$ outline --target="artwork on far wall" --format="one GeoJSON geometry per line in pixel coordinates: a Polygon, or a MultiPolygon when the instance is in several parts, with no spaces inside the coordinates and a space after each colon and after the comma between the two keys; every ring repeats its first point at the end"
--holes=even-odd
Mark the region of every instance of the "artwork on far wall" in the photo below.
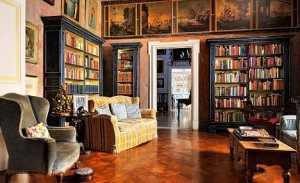
{"type": "Polygon", "coordinates": [[[25,46],[26,62],[34,63],[34,64],[38,63],[38,47],[39,39],[38,41],[39,35],[39,27],[36,25],[32,24],[32,23],[27,21],[26,24],[26,31],[25,42],[25,46]]]}
{"type": "Polygon", "coordinates": [[[191,0],[187,1],[183,0],[179,0],[181,1],[178,1],[178,19],[177,17],[178,23],[178,31],[179,33],[184,32],[194,32],[205,31],[209,31],[210,21],[210,0],[200,0],[202,1],[196,0],[191,0]]]}
{"type": "Polygon", "coordinates": [[[25,85],[26,90],[25,91],[26,95],[38,96],[38,77],[36,76],[26,76],[25,85]]]}
{"type": "Polygon", "coordinates": [[[100,33],[100,1],[98,0],[87,0],[86,3],[86,21],[85,19],[86,24],[86,28],[92,32],[99,35],[100,33]]]}
{"type": "Polygon", "coordinates": [[[251,13],[250,6],[250,0],[216,0],[215,6],[216,8],[216,27],[218,31],[221,30],[235,30],[246,29],[250,29],[251,23],[250,19],[251,16],[250,11],[251,13]]]}
{"type": "Polygon", "coordinates": [[[136,4],[123,4],[121,5],[113,5],[109,7],[109,11],[110,29],[110,36],[116,36],[135,35],[136,33],[136,22],[135,24],[136,16],[136,4]]]}
{"type": "Polygon", "coordinates": [[[62,0],[62,14],[67,17],[74,22],[84,26],[84,19],[85,5],[85,1],[83,0],[62,0]]]}
{"type": "Polygon", "coordinates": [[[157,74],[159,75],[163,75],[164,73],[164,59],[162,58],[158,58],[157,61],[157,74]]]}
{"type": "Polygon", "coordinates": [[[257,5],[257,28],[270,28],[287,27],[291,27],[292,25],[292,20],[291,22],[292,16],[292,0],[258,0],[256,1],[257,5]]]}
{"type": "Polygon", "coordinates": [[[164,1],[160,2],[150,3],[145,3],[141,5],[141,10],[142,30],[142,34],[159,34],[172,33],[172,1],[164,1]]]}
{"type": "Polygon", "coordinates": [[[164,88],[164,78],[157,78],[157,88],[164,88]]]}

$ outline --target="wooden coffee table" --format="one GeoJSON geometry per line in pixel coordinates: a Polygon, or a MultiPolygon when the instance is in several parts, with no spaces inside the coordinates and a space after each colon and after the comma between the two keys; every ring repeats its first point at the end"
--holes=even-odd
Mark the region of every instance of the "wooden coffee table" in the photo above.
{"type": "Polygon", "coordinates": [[[265,147],[262,143],[254,141],[244,141],[239,138],[234,132],[234,128],[228,128],[227,130],[229,133],[229,138],[230,158],[235,162],[242,161],[247,172],[247,182],[251,182],[254,175],[254,173],[257,168],[257,164],[262,164],[270,166],[273,165],[280,165],[283,170],[283,175],[284,183],[289,183],[291,175],[289,171],[291,168],[291,154],[297,152],[293,149],[280,141],[276,139],[276,140],[280,147],[265,147]]]}

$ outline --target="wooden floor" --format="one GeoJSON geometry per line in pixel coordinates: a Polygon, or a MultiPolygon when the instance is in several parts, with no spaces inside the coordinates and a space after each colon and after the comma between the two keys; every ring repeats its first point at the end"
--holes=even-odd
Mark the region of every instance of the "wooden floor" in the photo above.
{"type": "MultiPolygon", "coordinates": [[[[91,167],[94,171],[94,178],[88,182],[94,183],[99,182],[117,182],[150,183],[154,182],[171,183],[185,183],[189,182],[202,183],[241,183],[245,182],[245,175],[244,171],[238,169],[239,165],[235,167],[229,158],[228,141],[228,135],[224,133],[213,133],[183,130],[158,129],[159,138],[129,150],[114,155],[100,152],[94,152],[90,155],[81,155],[81,167],[91,167]]],[[[282,183],[282,171],[280,167],[276,166],[268,167],[262,166],[265,170],[264,172],[255,174],[253,182],[262,183],[282,183]]],[[[12,176],[11,183],[24,183],[28,182],[45,183],[55,182],[55,178],[38,175],[32,176],[23,175],[19,176],[12,176]]],[[[292,177],[291,180],[292,183],[300,182],[300,177],[296,172],[296,167],[294,163],[291,172],[292,177]]],[[[77,182],[70,176],[65,176],[65,182],[77,182]]],[[[4,177],[0,175],[0,182],[4,182],[4,177]]],[[[72,169],[66,173],[72,175],[72,169]]]]}
{"type": "Polygon", "coordinates": [[[174,109],[168,112],[161,112],[157,113],[157,117],[158,125],[159,128],[176,129],[183,129],[188,130],[192,129],[192,116],[191,111],[192,111],[190,107],[189,108],[185,106],[185,107],[180,110],[180,114],[178,119],[178,114],[177,109],[174,109]]]}

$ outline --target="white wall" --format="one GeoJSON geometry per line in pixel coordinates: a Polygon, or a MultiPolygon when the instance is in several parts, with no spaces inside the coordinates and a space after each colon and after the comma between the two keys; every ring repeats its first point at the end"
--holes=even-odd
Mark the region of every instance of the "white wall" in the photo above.
{"type": "MultiPolygon", "coordinates": [[[[25,0],[0,0],[0,41],[0,95],[10,92],[14,92],[24,94],[25,92],[25,0]]],[[[0,131],[0,171],[6,169],[8,156],[1,130],[0,131]]]]}

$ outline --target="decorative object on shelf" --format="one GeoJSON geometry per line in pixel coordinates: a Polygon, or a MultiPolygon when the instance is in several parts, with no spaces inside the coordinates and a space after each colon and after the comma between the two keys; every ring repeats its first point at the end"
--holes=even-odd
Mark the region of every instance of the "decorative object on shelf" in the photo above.
{"type": "Polygon", "coordinates": [[[87,0],[86,3],[86,21],[85,19],[86,24],[86,28],[94,33],[98,35],[100,34],[100,1],[98,0],[87,0]]]}
{"type": "Polygon", "coordinates": [[[55,5],[55,0],[44,0],[44,1],[53,6],[55,5]]]}
{"type": "Polygon", "coordinates": [[[157,88],[164,88],[164,78],[157,78],[157,88]]]}
{"type": "Polygon", "coordinates": [[[210,25],[210,0],[200,0],[202,1],[196,0],[191,0],[187,1],[181,0],[183,1],[178,1],[178,32],[194,32],[205,31],[209,31],[210,25]]]}
{"type": "Polygon", "coordinates": [[[38,77],[36,76],[26,76],[25,89],[26,87],[26,95],[37,96],[38,96],[38,77]]]}
{"type": "Polygon", "coordinates": [[[33,24],[30,22],[26,21],[26,31],[25,44],[26,62],[34,63],[34,64],[38,63],[38,54],[39,32],[39,28],[38,26],[33,24]]]}
{"type": "Polygon", "coordinates": [[[55,96],[52,100],[52,113],[59,114],[70,114],[72,111],[72,100],[70,100],[66,93],[65,88],[63,85],[61,85],[58,90],[56,95],[55,96]]]}
{"type": "Polygon", "coordinates": [[[85,113],[83,112],[88,110],[88,96],[86,95],[73,95],[73,111],[77,113],[85,113]]]}

